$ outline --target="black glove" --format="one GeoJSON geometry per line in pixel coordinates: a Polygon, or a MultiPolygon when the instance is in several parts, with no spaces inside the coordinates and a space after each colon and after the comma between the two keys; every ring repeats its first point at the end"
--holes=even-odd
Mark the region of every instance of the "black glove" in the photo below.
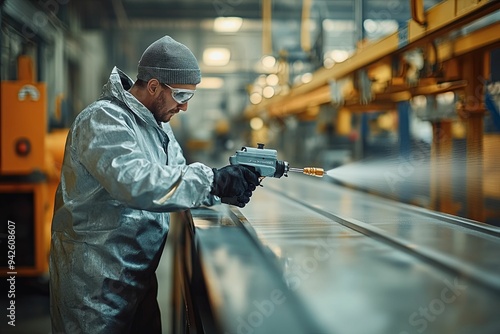
{"type": "Polygon", "coordinates": [[[219,169],[213,169],[214,175],[214,182],[213,182],[211,194],[215,195],[221,198],[221,202],[229,204],[236,205],[243,208],[249,201],[253,191],[260,182],[256,173],[247,167],[240,165],[229,165],[219,169]]]}

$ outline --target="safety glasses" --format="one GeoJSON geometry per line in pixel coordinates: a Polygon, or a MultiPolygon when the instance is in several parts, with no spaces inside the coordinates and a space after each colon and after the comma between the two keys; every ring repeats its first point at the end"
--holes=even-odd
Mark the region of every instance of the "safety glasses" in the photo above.
{"type": "Polygon", "coordinates": [[[172,98],[179,104],[184,104],[188,102],[194,95],[195,94],[195,90],[186,89],[174,88],[164,83],[161,83],[164,85],[168,87],[171,91],[172,98]]]}

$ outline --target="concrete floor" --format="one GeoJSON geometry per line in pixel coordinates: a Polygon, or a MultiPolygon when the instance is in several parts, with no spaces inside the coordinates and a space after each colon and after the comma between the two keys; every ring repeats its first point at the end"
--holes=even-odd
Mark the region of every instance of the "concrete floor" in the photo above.
{"type": "MultiPolygon", "coordinates": [[[[51,327],[49,305],[48,285],[47,278],[33,279],[24,279],[20,277],[16,277],[16,295],[15,299],[16,307],[16,327],[9,326],[6,310],[9,302],[7,298],[8,287],[5,276],[1,278],[0,307],[2,313],[0,325],[0,333],[5,334],[47,334],[51,333],[51,327]]],[[[171,266],[170,252],[168,247],[166,247],[159,265],[157,273],[159,284],[158,300],[162,314],[163,334],[171,334],[167,327],[170,320],[167,316],[170,309],[170,302],[171,266]]]]}

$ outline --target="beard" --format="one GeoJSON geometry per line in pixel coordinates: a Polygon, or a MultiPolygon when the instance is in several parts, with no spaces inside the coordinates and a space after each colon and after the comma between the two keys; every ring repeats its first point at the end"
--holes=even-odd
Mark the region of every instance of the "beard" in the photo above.
{"type": "Polygon", "coordinates": [[[156,100],[153,103],[151,110],[157,122],[165,122],[163,121],[162,120],[162,109],[165,108],[166,102],[166,98],[165,100],[164,94],[160,94],[156,100]]]}

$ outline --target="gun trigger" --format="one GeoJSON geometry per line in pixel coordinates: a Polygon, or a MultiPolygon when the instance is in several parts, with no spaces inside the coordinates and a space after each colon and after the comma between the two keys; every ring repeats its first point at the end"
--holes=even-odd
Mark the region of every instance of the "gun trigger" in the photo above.
{"type": "Polygon", "coordinates": [[[265,177],[261,177],[259,178],[259,182],[258,186],[263,187],[262,182],[263,181],[265,177]]]}

